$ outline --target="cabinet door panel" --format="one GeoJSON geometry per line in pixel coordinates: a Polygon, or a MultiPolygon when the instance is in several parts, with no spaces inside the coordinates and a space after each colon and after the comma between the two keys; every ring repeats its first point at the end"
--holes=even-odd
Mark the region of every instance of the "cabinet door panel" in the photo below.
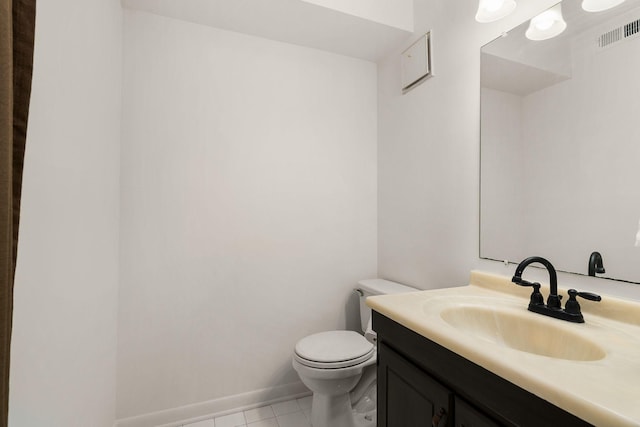
{"type": "Polygon", "coordinates": [[[445,427],[452,426],[451,410],[453,401],[453,394],[442,385],[391,349],[383,343],[379,343],[378,384],[378,427],[445,427]]]}
{"type": "Polygon", "coordinates": [[[501,425],[488,417],[473,407],[468,404],[463,400],[456,396],[454,405],[455,409],[455,427],[500,427],[501,425]]]}

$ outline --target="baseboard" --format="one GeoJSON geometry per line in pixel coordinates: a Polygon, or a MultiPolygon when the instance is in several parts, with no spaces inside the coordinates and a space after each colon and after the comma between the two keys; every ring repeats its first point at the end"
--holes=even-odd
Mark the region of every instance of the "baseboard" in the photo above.
{"type": "Polygon", "coordinates": [[[261,389],[249,392],[170,409],[117,420],[114,427],[177,427],[187,423],[191,423],[214,417],[246,410],[279,402],[310,395],[312,393],[300,382],[296,382],[274,387],[261,389]]]}

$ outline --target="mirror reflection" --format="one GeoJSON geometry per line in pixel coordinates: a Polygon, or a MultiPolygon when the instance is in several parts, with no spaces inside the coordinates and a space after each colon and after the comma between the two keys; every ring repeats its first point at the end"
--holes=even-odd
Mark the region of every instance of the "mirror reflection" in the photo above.
{"type": "Polygon", "coordinates": [[[566,0],[485,46],[481,49],[481,156],[480,257],[517,263],[530,255],[544,256],[562,271],[640,283],[640,0],[605,1],[617,4],[605,10],[602,0],[566,0]]]}

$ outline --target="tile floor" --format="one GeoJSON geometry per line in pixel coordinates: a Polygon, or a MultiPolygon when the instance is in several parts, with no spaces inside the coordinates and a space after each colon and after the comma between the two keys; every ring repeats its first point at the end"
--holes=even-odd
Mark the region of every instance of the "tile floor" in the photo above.
{"type": "Polygon", "coordinates": [[[302,398],[278,403],[258,408],[192,423],[183,425],[183,427],[311,427],[310,421],[311,403],[311,396],[302,398]]]}

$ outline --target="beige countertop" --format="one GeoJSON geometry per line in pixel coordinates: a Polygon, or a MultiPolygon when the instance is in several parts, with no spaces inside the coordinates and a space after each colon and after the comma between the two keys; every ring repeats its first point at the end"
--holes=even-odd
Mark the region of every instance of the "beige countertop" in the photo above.
{"type": "MultiPolygon", "coordinates": [[[[517,385],[596,426],[640,426],[640,303],[602,295],[602,302],[579,300],[586,323],[573,323],[530,312],[527,309],[531,288],[524,288],[511,283],[510,278],[473,270],[468,286],[371,297],[366,300],[368,306],[391,319],[517,385]],[[570,360],[539,355],[490,342],[470,332],[453,326],[441,317],[442,310],[456,305],[493,306],[512,311],[521,317],[534,316],[533,320],[543,328],[548,325],[555,333],[549,335],[569,334],[594,343],[605,352],[604,357],[593,360],[570,360]]],[[[559,287],[559,293],[564,295],[563,302],[567,300],[566,289],[559,287]]],[[[542,292],[546,299],[548,287],[543,284],[542,292]]],[[[555,337],[549,336],[549,346],[555,337]]]]}

